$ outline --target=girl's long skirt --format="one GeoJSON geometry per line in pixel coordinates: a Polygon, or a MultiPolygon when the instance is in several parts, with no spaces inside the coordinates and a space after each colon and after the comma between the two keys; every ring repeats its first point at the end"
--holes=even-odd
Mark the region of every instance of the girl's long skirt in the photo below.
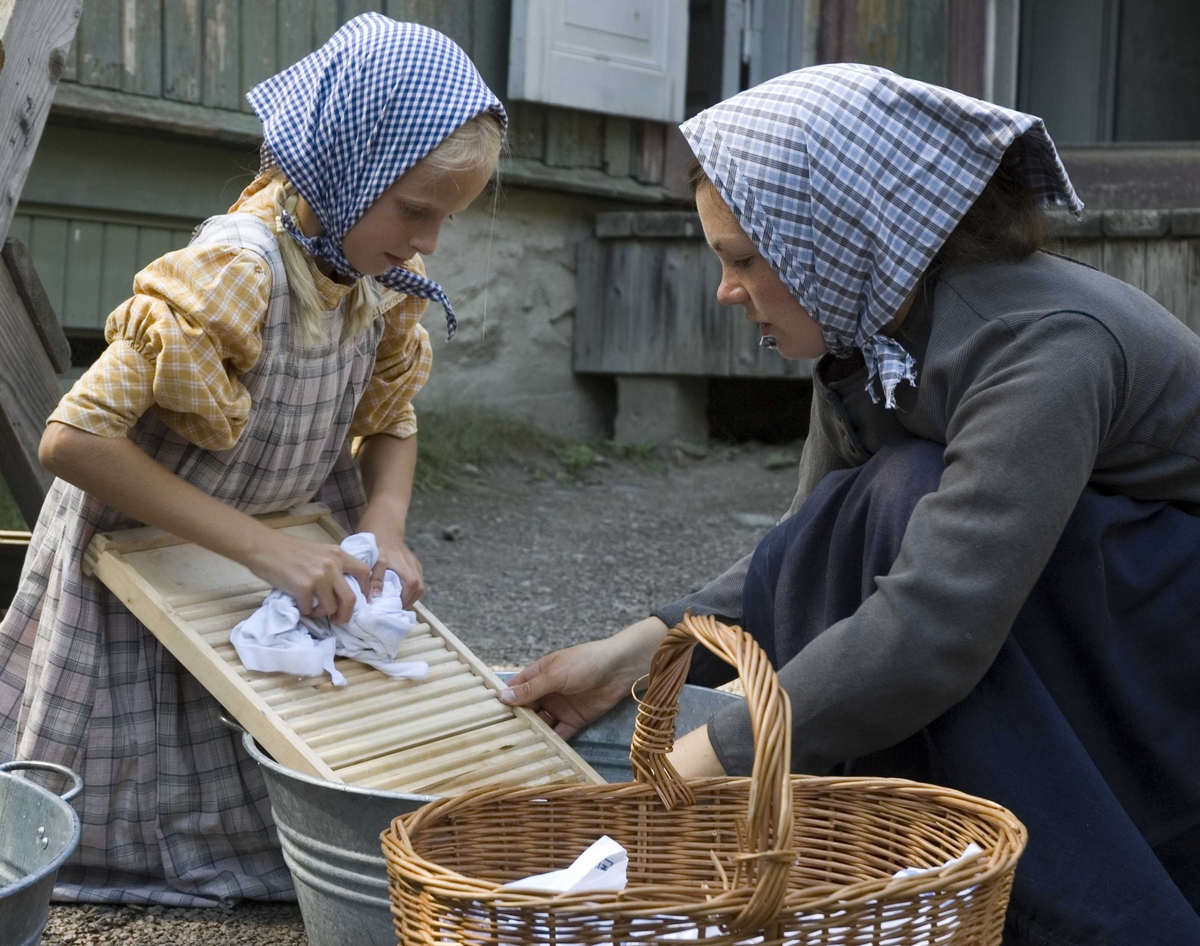
{"type": "MultiPolygon", "coordinates": [[[[989,672],[967,698],[899,746],[846,763],[846,774],[906,777],[941,784],[994,800],[1012,810],[1029,828],[1029,845],[1017,868],[1005,941],[1014,944],[1103,944],[1107,946],[1193,946],[1200,943],[1200,664],[1200,518],[1171,505],[1103,495],[1086,490],[1046,568],[989,672]]],[[[827,627],[852,614],[896,558],[909,517],[921,496],[937,488],[943,469],[943,447],[920,441],[883,450],[863,467],[828,475],[798,512],[767,535],[754,555],[744,594],[744,624],[780,666],[827,627]]]]}

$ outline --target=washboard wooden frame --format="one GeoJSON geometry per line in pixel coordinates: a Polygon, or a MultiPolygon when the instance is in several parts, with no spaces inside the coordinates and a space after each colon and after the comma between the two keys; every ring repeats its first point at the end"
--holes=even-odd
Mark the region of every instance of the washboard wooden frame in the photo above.
{"type": "MultiPolygon", "coordinates": [[[[229,631],[258,607],[270,588],[243,566],[164,531],[147,527],[95,535],[84,556],[83,570],[101,580],[256,740],[281,764],[310,775],[363,787],[432,795],[453,795],[473,788],[568,783],[603,783],[603,779],[534,712],[501,704],[497,694],[504,684],[451,632],[419,602],[415,609],[422,622],[403,644],[399,659],[429,661],[429,677],[416,681],[392,680],[376,669],[342,658],[336,662],[349,684],[337,689],[325,678],[300,679],[283,674],[254,673],[243,667],[228,639],[229,631]]],[[[326,506],[314,503],[258,518],[269,526],[314,541],[338,542],[347,535],[326,506]]]]}

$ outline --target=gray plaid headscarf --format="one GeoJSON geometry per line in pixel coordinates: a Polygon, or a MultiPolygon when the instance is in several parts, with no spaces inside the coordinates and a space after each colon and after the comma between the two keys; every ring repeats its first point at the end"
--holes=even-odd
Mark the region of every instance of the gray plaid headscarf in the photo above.
{"type": "Polygon", "coordinates": [[[705,172],[750,238],[807,312],[820,324],[828,349],[839,357],[861,348],[868,370],[868,390],[877,402],[876,378],[888,407],[895,407],[895,389],[902,379],[916,385],[916,363],[897,341],[880,334],[998,167],[1007,148],[1020,138],[1018,174],[1046,204],[1063,204],[1077,216],[1082,208],[1042,120],[868,65],[835,64],[806,68],[772,79],[699,113],[680,127],[705,172]]]}

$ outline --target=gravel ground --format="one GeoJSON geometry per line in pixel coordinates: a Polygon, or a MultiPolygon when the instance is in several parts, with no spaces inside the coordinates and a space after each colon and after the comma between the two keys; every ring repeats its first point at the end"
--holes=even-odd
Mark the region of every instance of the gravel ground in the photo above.
{"type": "MultiPolygon", "coordinates": [[[[463,488],[417,495],[410,516],[410,542],[423,562],[428,589],[424,602],[483,659],[495,667],[517,668],[551,650],[609,634],[711,578],[752,548],[786,507],[795,489],[795,465],[776,466],[782,460],[777,448],[720,448],[697,460],[678,451],[666,466],[622,461],[587,468],[582,481],[551,477],[536,468],[507,465],[465,473],[463,488]]],[[[307,946],[298,908],[285,904],[243,904],[229,910],[198,910],[54,906],[44,935],[43,946],[307,946]]]]}

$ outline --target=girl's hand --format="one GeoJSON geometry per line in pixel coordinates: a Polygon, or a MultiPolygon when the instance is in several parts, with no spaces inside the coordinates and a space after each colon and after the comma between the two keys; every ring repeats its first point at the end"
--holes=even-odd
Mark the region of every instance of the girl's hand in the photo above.
{"type": "Polygon", "coordinates": [[[371,572],[371,583],[368,598],[374,598],[382,591],[384,574],[386,570],[390,569],[396,572],[400,579],[402,587],[402,600],[404,608],[410,608],[424,594],[423,571],[421,564],[410,548],[401,540],[385,541],[377,535],[377,541],[379,548],[379,558],[371,572]]]}
{"type": "Polygon", "coordinates": [[[629,693],[634,682],[649,670],[650,660],[668,630],[661,620],[651,617],[628,627],[609,638],[580,644],[543,657],[517,674],[500,695],[501,701],[511,705],[524,705],[534,710],[564,738],[570,738],[581,728],[606,712],[629,693]]]}
{"type": "Polygon", "coordinates": [[[345,576],[353,575],[361,587],[368,587],[372,573],[365,563],[345,552],[337,545],[316,542],[272,530],[264,530],[267,534],[245,564],[256,575],[266,581],[274,588],[285,592],[294,598],[301,614],[312,617],[328,617],[335,623],[345,623],[352,615],[355,599],[345,576]]]}

